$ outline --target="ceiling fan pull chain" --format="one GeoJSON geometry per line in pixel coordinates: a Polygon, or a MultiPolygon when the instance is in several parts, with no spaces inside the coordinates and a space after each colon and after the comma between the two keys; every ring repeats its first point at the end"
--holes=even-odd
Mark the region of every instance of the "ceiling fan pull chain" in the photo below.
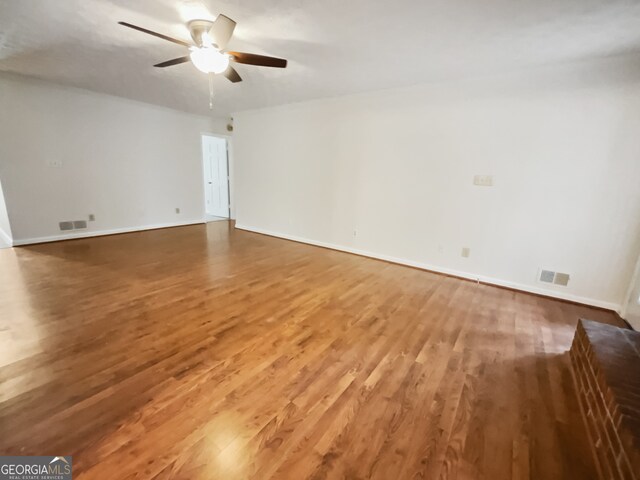
{"type": "Polygon", "coordinates": [[[212,110],[213,108],[214,91],[213,86],[213,76],[215,76],[211,73],[208,75],[209,79],[209,109],[212,110]]]}

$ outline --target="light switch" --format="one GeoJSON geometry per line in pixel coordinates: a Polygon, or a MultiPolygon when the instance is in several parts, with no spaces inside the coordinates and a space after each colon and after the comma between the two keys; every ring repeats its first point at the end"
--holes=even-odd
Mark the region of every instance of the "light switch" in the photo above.
{"type": "Polygon", "coordinates": [[[493,186],[493,177],[490,175],[475,175],[474,178],[474,185],[479,186],[493,186]]]}

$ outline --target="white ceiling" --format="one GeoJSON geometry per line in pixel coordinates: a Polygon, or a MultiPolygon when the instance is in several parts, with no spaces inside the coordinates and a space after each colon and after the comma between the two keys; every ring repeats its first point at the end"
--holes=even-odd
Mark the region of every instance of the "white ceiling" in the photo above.
{"type": "Polygon", "coordinates": [[[348,0],[194,1],[171,0],[0,0],[0,69],[196,113],[223,117],[234,111],[303,100],[487,74],[545,64],[640,51],[640,0],[348,0]],[[183,21],[199,16],[204,8],[213,18],[221,12],[239,22],[228,48],[287,58],[290,66],[285,70],[236,65],[245,82],[232,84],[222,77],[215,78],[216,100],[213,112],[208,111],[208,78],[189,63],[164,69],[153,68],[152,64],[186,54],[182,47],[117,25],[117,21],[125,21],[186,40],[190,38],[183,21]]]}

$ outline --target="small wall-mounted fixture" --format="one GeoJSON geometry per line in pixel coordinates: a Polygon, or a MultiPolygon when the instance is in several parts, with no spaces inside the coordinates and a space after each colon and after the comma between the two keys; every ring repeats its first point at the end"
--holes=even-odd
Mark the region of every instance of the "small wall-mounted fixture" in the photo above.
{"type": "Polygon", "coordinates": [[[489,175],[475,175],[474,178],[473,184],[476,186],[482,186],[489,187],[493,186],[493,176],[489,175]]]}

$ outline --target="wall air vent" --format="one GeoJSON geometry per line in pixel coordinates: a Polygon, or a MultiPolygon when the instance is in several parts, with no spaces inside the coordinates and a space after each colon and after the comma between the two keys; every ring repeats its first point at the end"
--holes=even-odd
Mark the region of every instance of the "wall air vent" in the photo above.
{"type": "Polygon", "coordinates": [[[555,272],[550,271],[546,270],[541,270],[540,273],[539,280],[540,282],[549,283],[553,283],[555,272]]]}
{"type": "Polygon", "coordinates": [[[87,222],[84,220],[79,220],[77,221],[65,221],[59,222],[59,227],[61,231],[68,231],[78,229],[86,229],[87,227],[87,222]]]}
{"type": "Polygon", "coordinates": [[[550,271],[548,270],[541,269],[539,273],[538,281],[545,283],[549,283],[562,286],[567,286],[570,278],[569,274],[550,271]]]}

